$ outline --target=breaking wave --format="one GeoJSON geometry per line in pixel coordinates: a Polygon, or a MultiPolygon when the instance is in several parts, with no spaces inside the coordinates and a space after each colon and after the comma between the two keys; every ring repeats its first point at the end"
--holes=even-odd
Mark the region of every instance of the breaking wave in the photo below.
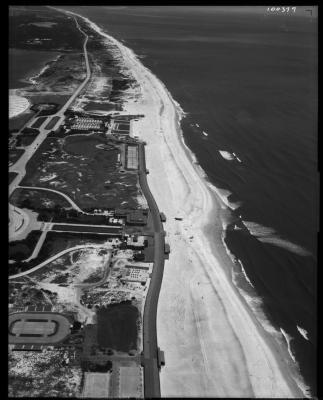
{"type": "Polygon", "coordinates": [[[242,221],[242,224],[246,227],[250,234],[257,238],[260,241],[264,243],[269,243],[301,256],[310,256],[311,254],[310,252],[302,247],[283,238],[279,236],[279,234],[272,228],[263,226],[254,222],[248,221],[242,221]]]}

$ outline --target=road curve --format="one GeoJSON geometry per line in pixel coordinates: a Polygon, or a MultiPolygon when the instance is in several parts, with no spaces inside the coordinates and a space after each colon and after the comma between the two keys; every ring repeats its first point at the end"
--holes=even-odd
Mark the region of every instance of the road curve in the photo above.
{"type": "Polygon", "coordinates": [[[70,204],[74,209],[81,213],[92,215],[85,212],[81,209],[79,207],[69,196],[62,192],[54,189],[41,187],[35,186],[19,186],[19,188],[24,189],[34,190],[38,190],[49,191],[57,194],[65,198],[70,204]]]}
{"type": "Polygon", "coordinates": [[[63,250],[60,252],[54,255],[43,262],[32,268],[26,271],[13,275],[9,276],[9,280],[27,275],[45,266],[49,263],[53,261],[63,255],[72,251],[85,248],[105,248],[103,244],[97,245],[92,245],[94,244],[90,245],[80,245],[76,246],[63,250]]]}

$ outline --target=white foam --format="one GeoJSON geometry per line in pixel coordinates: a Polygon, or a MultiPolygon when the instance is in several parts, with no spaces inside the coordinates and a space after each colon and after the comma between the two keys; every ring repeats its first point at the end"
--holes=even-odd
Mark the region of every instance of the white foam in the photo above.
{"type": "Polygon", "coordinates": [[[242,222],[249,232],[260,241],[264,243],[269,243],[275,245],[298,255],[303,256],[308,256],[312,254],[302,247],[283,238],[279,236],[279,234],[272,228],[263,226],[254,222],[250,221],[242,221],[242,222]]]}
{"type": "Polygon", "coordinates": [[[292,338],[291,336],[286,333],[288,332],[285,332],[281,327],[280,330],[284,337],[286,341],[287,345],[288,351],[293,361],[296,363],[295,357],[294,356],[291,350],[290,343],[290,342],[292,338]]]}
{"type": "Polygon", "coordinates": [[[219,152],[223,158],[229,161],[234,160],[235,157],[230,152],[222,150],[219,150],[219,152]]]}
{"type": "Polygon", "coordinates": [[[251,282],[249,278],[246,273],[242,263],[241,260],[237,259],[237,260],[241,267],[241,269],[244,275],[247,282],[254,288],[254,286],[251,282]]]}
{"type": "MultiPolygon", "coordinates": [[[[241,202],[238,202],[234,203],[229,201],[228,198],[231,194],[231,193],[229,190],[223,189],[218,188],[211,184],[212,183],[207,182],[207,184],[211,190],[215,192],[216,194],[220,199],[224,205],[232,210],[234,210],[241,206],[241,202]]],[[[226,207],[221,207],[224,208],[226,207]]]]}
{"type": "Polygon", "coordinates": [[[308,337],[308,333],[305,329],[300,327],[297,325],[297,328],[300,333],[307,341],[309,340],[308,337]]]}
{"type": "Polygon", "coordinates": [[[241,163],[243,161],[239,160],[241,159],[237,157],[237,156],[234,152],[232,153],[234,157],[237,161],[241,163]]]}

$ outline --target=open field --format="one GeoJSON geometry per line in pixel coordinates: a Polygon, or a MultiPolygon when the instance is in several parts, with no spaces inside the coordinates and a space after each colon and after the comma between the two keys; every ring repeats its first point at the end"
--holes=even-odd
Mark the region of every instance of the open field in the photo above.
{"type": "Polygon", "coordinates": [[[9,130],[20,130],[35,114],[35,113],[31,111],[27,111],[15,117],[9,119],[9,130]]]}
{"type": "Polygon", "coordinates": [[[129,367],[125,366],[121,366],[119,370],[120,376],[119,391],[120,389],[119,396],[122,398],[131,398],[136,397],[134,398],[142,397],[142,380],[143,382],[142,369],[138,366],[133,366],[129,367]]]}
{"type": "Polygon", "coordinates": [[[11,162],[13,164],[19,159],[24,152],[24,150],[22,149],[10,149],[9,154],[9,162],[11,162]]]}
{"type": "Polygon", "coordinates": [[[15,172],[9,172],[9,186],[14,179],[15,179],[18,174],[15,172]]]}
{"type": "Polygon", "coordinates": [[[81,397],[90,398],[107,398],[109,394],[109,390],[110,376],[112,376],[108,373],[97,373],[85,372],[85,380],[83,392],[81,397]]]}
{"type": "Polygon", "coordinates": [[[117,162],[118,148],[113,148],[109,150],[99,148],[97,144],[106,144],[106,139],[96,135],[91,135],[90,137],[82,136],[62,138],[49,138],[44,141],[34,156],[27,164],[27,172],[22,182],[23,186],[40,186],[59,190],[67,195],[83,210],[97,208],[105,209],[118,207],[125,208],[138,208],[138,197],[142,197],[138,185],[138,179],[136,174],[118,172],[117,162]]]}
{"type": "Polygon", "coordinates": [[[122,236],[122,229],[110,227],[99,227],[79,225],[54,225],[52,228],[53,231],[70,232],[78,232],[95,233],[100,234],[113,235],[114,237],[121,236],[122,236]]]}
{"type": "Polygon", "coordinates": [[[51,118],[51,119],[45,127],[45,129],[49,130],[53,129],[56,124],[60,118],[59,116],[55,116],[51,118]]]}
{"type": "Polygon", "coordinates": [[[10,198],[10,204],[20,208],[25,208],[38,213],[38,220],[41,221],[61,222],[97,225],[108,225],[108,217],[104,215],[88,215],[74,209],[72,205],[61,194],[47,190],[24,188],[18,187],[12,194],[10,198]]]}
{"type": "Polygon", "coordinates": [[[97,312],[98,320],[98,342],[100,346],[110,348],[121,351],[127,352],[130,350],[137,349],[137,319],[139,314],[137,308],[130,304],[124,303],[108,305],[106,308],[102,308],[97,312]]]}
{"type": "Polygon", "coordinates": [[[45,117],[40,117],[38,118],[37,118],[35,122],[31,125],[31,128],[39,128],[44,122],[47,118],[45,117]]]}
{"type": "Polygon", "coordinates": [[[117,105],[113,103],[90,102],[83,108],[85,112],[86,111],[90,112],[93,111],[105,112],[117,110],[119,109],[118,105],[117,105]]]}
{"type": "Polygon", "coordinates": [[[67,101],[70,97],[70,95],[66,94],[61,94],[53,92],[41,92],[31,93],[27,91],[23,93],[33,105],[41,103],[45,103],[56,104],[58,105],[56,112],[60,110],[60,109],[67,101]]]}
{"type": "Polygon", "coordinates": [[[63,15],[53,10],[48,9],[44,7],[35,9],[35,7],[31,8],[27,7],[24,11],[22,7],[18,9],[12,10],[9,19],[9,47],[22,49],[55,50],[81,50],[84,38],[77,28],[75,23],[73,23],[63,15]],[[35,39],[37,38],[47,38],[47,40],[35,39]]]}
{"type": "Polygon", "coordinates": [[[63,197],[58,194],[53,192],[34,189],[26,189],[18,187],[12,194],[10,197],[10,203],[20,208],[27,208],[33,211],[38,212],[43,209],[55,211],[57,208],[62,209],[71,209],[71,204],[63,197]]]}
{"type": "Polygon", "coordinates": [[[20,134],[17,138],[17,146],[20,146],[25,147],[30,145],[31,144],[32,144],[36,137],[36,135],[30,135],[20,134]]]}
{"type": "Polygon", "coordinates": [[[37,257],[28,262],[17,262],[13,264],[10,264],[9,273],[11,275],[28,270],[44,261],[58,253],[68,248],[84,244],[100,244],[106,242],[110,236],[95,234],[91,233],[89,234],[83,233],[57,232],[53,232],[49,231],[37,257]]]}
{"type": "Polygon", "coordinates": [[[21,261],[26,259],[31,256],[32,253],[40,237],[41,233],[41,231],[31,231],[29,234],[25,239],[9,243],[9,258],[10,260],[21,261]]]}

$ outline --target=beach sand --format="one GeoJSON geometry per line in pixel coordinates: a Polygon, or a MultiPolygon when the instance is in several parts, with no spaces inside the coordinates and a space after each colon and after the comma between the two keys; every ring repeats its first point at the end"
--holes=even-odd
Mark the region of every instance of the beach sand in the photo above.
{"type": "Polygon", "coordinates": [[[30,103],[27,98],[18,95],[15,89],[11,90],[9,90],[9,118],[12,118],[28,110],[30,103]]]}
{"type": "Polygon", "coordinates": [[[140,85],[140,93],[135,93],[124,106],[126,113],[145,114],[145,118],[133,123],[133,134],[146,141],[146,159],[149,172],[148,183],[160,209],[167,217],[165,228],[171,249],[170,260],[166,261],[161,291],[158,305],[157,326],[158,344],[165,353],[166,366],[160,371],[161,397],[275,397],[286,398],[304,397],[293,378],[295,372],[285,349],[277,347],[277,343],[260,325],[231,281],[231,262],[221,242],[223,230],[220,216],[225,207],[207,183],[199,166],[193,163],[193,158],[183,143],[180,127],[181,109],[164,86],[139,60],[132,51],[113,38],[105,34],[93,23],[86,19],[91,26],[119,48],[126,69],[131,72],[140,85]],[[177,221],[173,217],[182,217],[183,221],[177,221]]]}

